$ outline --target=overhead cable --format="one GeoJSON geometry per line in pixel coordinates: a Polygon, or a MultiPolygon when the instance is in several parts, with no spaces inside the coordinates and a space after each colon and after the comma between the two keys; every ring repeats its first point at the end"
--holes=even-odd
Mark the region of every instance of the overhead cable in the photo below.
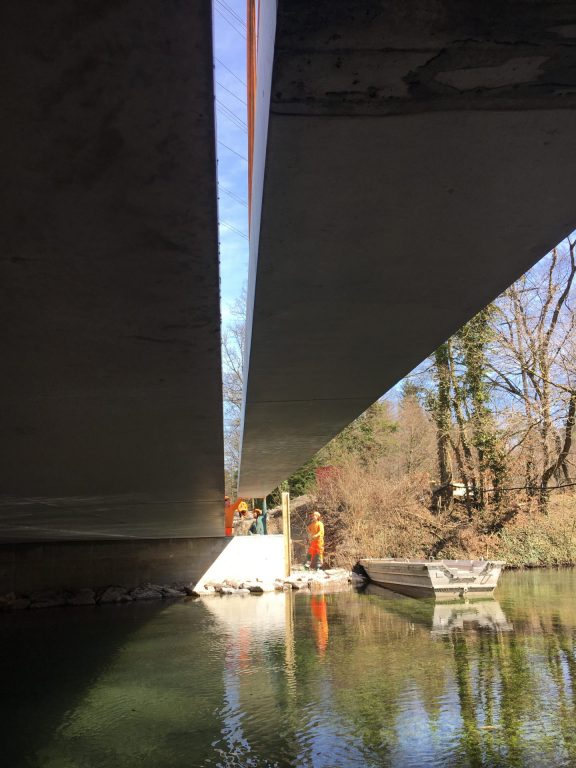
{"type": "Polygon", "coordinates": [[[218,110],[220,114],[227,118],[240,130],[247,132],[245,128],[240,124],[237,122],[230,116],[223,111],[222,111],[220,107],[219,106],[218,110]]]}
{"type": "Polygon", "coordinates": [[[246,30],[246,24],[244,20],[237,14],[235,10],[230,7],[224,0],[215,0],[216,5],[220,6],[222,8],[235,20],[246,30]]]}
{"type": "Polygon", "coordinates": [[[214,57],[216,62],[219,64],[242,84],[245,88],[247,87],[245,82],[232,70],[222,61],[217,57],[214,57]]]}
{"type": "Polygon", "coordinates": [[[232,96],[245,106],[246,106],[246,101],[240,97],[221,83],[218,81],[216,81],[216,84],[221,88],[232,96]]]}
{"type": "Polygon", "coordinates": [[[217,108],[226,116],[238,127],[247,132],[247,126],[245,122],[228,107],[222,102],[218,98],[216,100],[218,106],[217,108]]]}
{"type": "Polygon", "coordinates": [[[216,11],[220,16],[236,33],[244,39],[246,38],[244,32],[240,29],[231,21],[227,18],[221,10],[217,6],[216,11]]]}
{"type": "Polygon", "coordinates": [[[220,224],[247,240],[249,239],[247,235],[239,229],[233,225],[226,221],[222,220],[220,220],[220,224]]]}
{"type": "Polygon", "coordinates": [[[244,207],[248,207],[248,203],[238,195],[232,191],[218,184],[218,189],[226,194],[238,203],[244,206],[244,207]]]}
{"type": "Polygon", "coordinates": [[[246,162],[248,162],[248,159],[243,155],[234,149],[230,147],[223,142],[219,140],[218,139],[218,144],[222,146],[246,162]]]}

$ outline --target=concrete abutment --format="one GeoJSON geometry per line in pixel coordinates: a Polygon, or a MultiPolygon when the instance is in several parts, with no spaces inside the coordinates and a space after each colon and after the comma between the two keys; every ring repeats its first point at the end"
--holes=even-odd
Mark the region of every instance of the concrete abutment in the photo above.
{"type": "Polygon", "coordinates": [[[225,537],[193,538],[145,539],[102,541],[79,541],[0,544],[0,594],[13,592],[17,594],[33,592],[37,590],[78,590],[86,587],[97,588],[113,585],[121,585],[130,589],[146,583],[167,584],[183,582],[196,583],[232,540],[225,537]]]}

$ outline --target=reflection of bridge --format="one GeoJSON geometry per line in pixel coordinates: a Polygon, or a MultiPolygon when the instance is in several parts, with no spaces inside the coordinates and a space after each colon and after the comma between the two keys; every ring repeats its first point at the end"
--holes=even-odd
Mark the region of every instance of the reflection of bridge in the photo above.
{"type": "MultiPolygon", "coordinates": [[[[576,16],[550,2],[501,4],[494,19],[488,6],[414,0],[373,0],[362,14],[341,0],[261,2],[252,136],[250,306],[241,493],[261,496],[291,472],[574,226],[572,199],[576,146],[573,40],[576,16]]],[[[137,562],[137,539],[216,537],[222,533],[222,464],[216,199],[210,2],[141,4],[137,2],[75,5],[60,0],[47,4],[7,4],[2,16],[5,42],[3,147],[5,188],[2,258],[2,423],[0,541],[11,543],[72,540],[115,541],[114,559],[127,539],[137,562]]],[[[61,550],[50,549],[51,568],[61,561],[61,550]]],[[[75,563],[91,561],[97,543],[75,563]]],[[[0,557],[15,560],[5,546],[0,557]]]]}

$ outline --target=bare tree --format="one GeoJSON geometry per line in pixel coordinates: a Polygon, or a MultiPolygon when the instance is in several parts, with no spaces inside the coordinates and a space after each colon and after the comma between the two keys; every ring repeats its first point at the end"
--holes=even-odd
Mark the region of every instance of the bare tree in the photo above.
{"type": "Polygon", "coordinates": [[[231,320],[227,324],[222,335],[223,396],[224,406],[224,436],[226,479],[226,492],[233,496],[236,491],[236,485],[240,454],[240,433],[243,390],[243,362],[245,343],[245,324],[246,292],[244,288],[242,292],[233,304],[230,310],[231,320]]]}
{"type": "Polygon", "coordinates": [[[523,415],[523,426],[512,447],[524,455],[525,483],[530,492],[539,497],[541,508],[546,509],[549,485],[553,479],[559,484],[570,479],[569,462],[576,401],[573,377],[574,358],[573,354],[575,317],[571,305],[574,279],[576,275],[576,241],[568,239],[550,253],[540,264],[517,281],[496,303],[495,330],[498,344],[491,362],[495,383],[516,405],[523,415]]]}
{"type": "Polygon", "coordinates": [[[397,428],[394,436],[395,447],[398,458],[396,470],[396,477],[409,476],[431,476],[434,470],[434,425],[429,415],[421,405],[416,394],[408,393],[403,396],[398,406],[397,421],[397,428]]]}

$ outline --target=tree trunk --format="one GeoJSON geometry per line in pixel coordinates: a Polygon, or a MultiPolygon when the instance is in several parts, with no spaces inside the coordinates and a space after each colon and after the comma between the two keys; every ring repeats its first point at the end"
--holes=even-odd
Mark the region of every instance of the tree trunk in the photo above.
{"type": "Polygon", "coordinates": [[[452,493],[451,484],[453,479],[449,452],[451,424],[450,391],[449,342],[440,346],[435,353],[435,360],[437,380],[437,394],[435,411],[434,415],[437,429],[437,452],[440,484],[441,488],[439,496],[443,506],[449,506],[452,499],[452,493]]]}
{"type": "Polygon", "coordinates": [[[564,439],[561,449],[556,460],[545,469],[542,476],[540,492],[540,507],[542,511],[546,513],[548,508],[548,500],[549,494],[548,485],[551,478],[560,467],[566,463],[572,444],[572,440],[573,432],[576,421],[576,390],[573,390],[570,394],[565,422],[564,439]]]}

